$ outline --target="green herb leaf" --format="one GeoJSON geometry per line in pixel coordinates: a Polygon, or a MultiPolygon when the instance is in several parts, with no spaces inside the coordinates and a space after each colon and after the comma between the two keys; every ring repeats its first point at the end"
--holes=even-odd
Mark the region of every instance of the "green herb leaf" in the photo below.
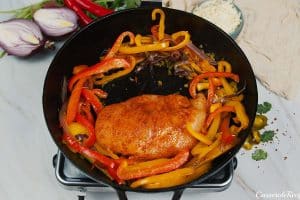
{"type": "Polygon", "coordinates": [[[258,104],[257,111],[257,113],[262,114],[266,113],[271,110],[272,106],[272,104],[268,102],[263,102],[263,104],[258,104]]]}
{"type": "Polygon", "coordinates": [[[267,130],[266,132],[265,130],[261,136],[261,141],[264,142],[272,141],[275,134],[276,133],[272,130],[267,130]]]}
{"type": "Polygon", "coordinates": [[[4,51],[0,51],[0,59],[6,55],[6,52],[4,51]]]}
{"type": "Polygon", "coordinates": [[[128,8],[135,8],[140,6],[141,4],[141,0],[125,0],[125,7],[128,8]]]}
{"type": "Polygon", "coordinates": [[[259,149],[255,150],[252,154],[252,159],[257,161],[261,160],[265,160],[266,159],[268,155],[267,152],[261,149],[259,149]]]}

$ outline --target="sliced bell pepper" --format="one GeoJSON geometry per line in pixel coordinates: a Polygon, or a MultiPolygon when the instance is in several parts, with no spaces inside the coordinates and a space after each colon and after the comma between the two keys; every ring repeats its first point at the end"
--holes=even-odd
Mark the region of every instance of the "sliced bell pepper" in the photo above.
{"type": "Polygon", "coordinates": [[[83,115],[88,119],[86,120],[89,120],[91,124],[94,124],[94,117],[92,113],[91,112],[91,105],[87,102],[80,102],[79,105],[78,112],[83,115]]]}
{"type": "Polygon", "coordinates": [[[103,60],[102,61],[88,68],[83,70],[77,74],[72,77],[69,82],[68,87],[71,92],[72,90],[72,89],[75,83],[80,79],[97,74],[103,73],[107,72],[112,69],[123,68],[129,68],[130,66],[130,65],[125,59],[121,58],[113,58],[109,59],[103,60]]]}
{"type": "Polygon", "coordinates": [[[188,123],[186,126],[187,130],[190,134],[201,142],[207,145],[213,144],[212,143],[212,142],[209,138],[202,134],[195,131],[192,126],[191,123],[188,123]]]}
{"type": "Polygon", "coordinates": [[[119,52],[125,54],[133,54],[145,52],[154,51],[159,51],[169,46],[169,42],[165,41],[167,42],[161,42],[153,44],[147,44],[140,46],[132,46],[134,47],[126,46],[122,46],[119,48],[119,52]]]}
{"type": "Polygon", "coordinates": [[[216,118],[217,115],[223,112],[235,112],[235,108],[233,106],[229,106],[225,105],[226,106],[223,106],[215,110],[214,112],[210,113],[206,120],[205,126],[206,130],[212,122],[214,118],[216,118]]]}
{"type": "Polygon", "coordinates": [[[194,173],[196,171],[192,168],[181,168],[173,171],[157,175],[147,177],[133,182],[130,186],[130,187],[135,188],[139,187],[152,188],[161,188],[170,187],[174,186],[179,185],[185,181],[186,177],[194,173]]]}
{"type": "Polygon", "coordinates": [[[125,166],[128,164],[122,164],[118,167],[117,172],[117,174],[119,178],[124,180],[128,180],[145,177],[167,172],[174,170],[178,168],[184,164],[188,159],[189,155],[189,150],[183,150],[183,151],[177,154],[174,158],[168,159],[164,159],[164,161],[158,162],[148,161],[131,165],[125,166]]]}
{"type": "Polygon", "coordinates": [[[83,78],[79,80],[72,91],[68,102],[66,114],[66,120],[68,124],[74,121],[75,118],[77,113],[80,100],[80,99],[82,88],[87,79],[85,78],[83,78]]]}
{"type": "Polygon", "coordinates": [[[230,125],[230,117],[228,116],[224,118],[222,122],[220,128],[221,133],[222,131],[222,142],[226,144],[230,144],[234,141],[235,137],[230,131],[229,127],[230,125]]]}
{"type": "Polygon", "coordinates": [[[79,113],[77,113],[75,120],[82,125],[88,130],[88,137],[87,139],[83,141],[83,145],[87,147],[91,147],[95,144],[96,140],[96,138],[94,126],[95,125],[91,124],[89,120],[79,113]]]}
{"type": "Polygon", "coordinates": [[[94,88],[96,89],[92,89],[92,92],[97,96],[100,98],[104,98],[103,99],[107,98],[108,94],[104,91],[98,88],[94,88]]]}
{"type": "Polygon", "coordinates": [[[173,41],[175,41],[180,37],[184,37],[184,38],[181,42],[174,46],[168,47],[164,49],[160,50],[163,51],[172,51],[180,49],[186,46],[190,41],[190,34],[186,31],[179,31],[179,32],[172,34],[172,36],[171,36],[173,41]]]}
{"type": "Polygon", "coordinates": [[[72,74],[73,72],[73,74],[77,74],[78,73],[84,69],[85,69],[89,66],[85,65],[79,65],[74,67],[73,68],[72,74]]]}
{"type": "Polygon", "coordinates": [[[151,32],[153,37],[157,40],[158,40],[158,33],[159,25],[153,25],[151,28],[151,32]]]}
{"type": "Polygon", "coordinates": [[[212,100],[214,99],[215,95],[215,87],[213,81],[214,80],[210,77],[207,79],[209,80],[209,84],[207,98],[207,103],[206,101],[207,105],[206,104],[207,108],[208,109],[209,109],[211,104],[212,104],[212,100]]]}
{"type": "Polygon", "coordinates": [[[218,146],[220,142],[222,137],[221,136],[220,134],[219,134],[214,142],[210,145],[206,145],[202,143],[198,143],[197,145],[193,147],[192,152],[191,150],[192,155],[196,155],[200,158],[202,158],[208,154],[206,153],[208,153],[213,149],[218,146]]]}
{"type": "Polygon", "coordinates": [[[114,168],[115,164],[115,162],[111,159],[104,156],[95,151],[90,149],[87,147],[82,145],[77,141],[72,136],[67,133],[64,133],[63,136],[63,141],[74,153],[78,153],[88,158],[88,160],[92,161],[93,162],[98,162],[102,165],[109,168],[114,168]]]}
{"type": "Polygon", "coordinates": [[[93,91],[94,90],[88,90],[90,89],[83,88],[82,90],[82,94],[84,98],[85,98],[88,103],[90,103],[94,110],[97,115],[98,115],[98,113],[102,110],[103,106],[99,99],[95,94],[93,91]]]}
{"type": "Polygon", "coordinates": [[[196,98],[197,93],[196,90],[197,84],[203,79],[211,77],[221,77],[230,78],[237,82],[239,82],[239,76],[233,73],[227,72],[207,72],[202,74],[201,74],[193,78],[193,79],[190,84],[189,88],[189,92],[192,98],[196,98]]]}
{"type": "Polygon", "coordinates": [[[152,19],[153,21],[156,20],[156,15],[159,14],[160,16],[159,26],[158,31],[158,39],[159,41],[163,39],[164,38],[165,26],[165,12],[164,14],[163,10],[156,8],[158,9],[154,9],[152,12],[152,19]]]}
{"type": "Polygon", "coordinates": [[[112,47],[107,54],[104,59],[104,60],[109,59],[114,57],[115,55],[119,50],[119,49],[122,45],[123,41],[125,37],[129,37],[130,41],[129,44],[132,45],[133,45],[135,41],[135,37],[133,33],[128,31],[124,31],[126,32],[121,33],[118,37],[114,43],[112,47]]]}
{"type": "Polygon", "coordinates": [[[246,129],[248,127],[249,123],[249,119],[246,112],[244,107],[242,103],[239,101],[229,101],[225,103],[225,106],[233,106],[235,109],[235,111],[237,118],[241,125],[240,124],[239,131],[243,129],[246,129]]]}

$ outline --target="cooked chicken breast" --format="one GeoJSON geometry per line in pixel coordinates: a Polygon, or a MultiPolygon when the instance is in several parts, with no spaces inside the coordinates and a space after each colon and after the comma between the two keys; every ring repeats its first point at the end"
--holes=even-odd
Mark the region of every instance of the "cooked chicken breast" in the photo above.
{"type": "Polygon", "coordinates": [[[143,95],[135,97],[123,102],[106,106],[99,114],[96,123],[96,128],[97,144],[106,149],[118,154],[129,156],[142,159],[151,159],[171,157],[176,155],[182,149],[190,149],[198,142],[186,131],[186,125],[189,121],[193,126],[196,131],[200,131],[203,125],[206,115],[205,105],[206,101],[204,95],[199,95],[197,99],[190,100],[186,97],[176,94],[164,96],[160,95],[143,95]]]}

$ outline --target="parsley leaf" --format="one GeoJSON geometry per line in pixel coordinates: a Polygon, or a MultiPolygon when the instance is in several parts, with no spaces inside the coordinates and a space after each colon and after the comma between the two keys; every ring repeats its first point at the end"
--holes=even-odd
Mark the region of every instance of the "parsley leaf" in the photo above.
{"type": "Polygon", "coordinates": [[[266,132],[265,130],[261,136],[261,141],[264,142],[272,141],[275,134],[276,133],[272,130],[267,130],[266,132]]]}
{"type": "Polygon", "coordinates": [[[265,160],[266,159],[268,155],[267,152],[261,149],[259,149],[255,150],[252,154],[252,159],[257,161],[261,160],[265,160]]]}
{"type": "Polygon", "coordinates": [[[271,110],[272,106],[272,104],[268,102],[263,102],[263,104],[258,104],[257,111],[257,113],[262,114],[266,113],[271,110]]]}

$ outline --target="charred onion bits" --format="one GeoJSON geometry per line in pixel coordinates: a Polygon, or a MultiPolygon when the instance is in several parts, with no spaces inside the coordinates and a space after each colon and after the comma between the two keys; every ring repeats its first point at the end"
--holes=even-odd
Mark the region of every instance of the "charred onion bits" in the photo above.
{"type": "MultiPolygon", "coordinates": [[[[132,187],[155,188],[163,188],[183,184],[198,178],[211,168],[213,160],[237,144],[237,137],[240,131],[248,127],[249,120],[242,101],[243,97],[242,90],[238,91],[237,84],[240,80],[238,75],[232,72],[230,63],[224,60],[218,61],[212,59],[192,44],[190,34],[183,30],[168,35],[165,31],[165,13],[160,9],[153,9],[152,20],[160,21],[151,28],[151,34],[145,36],[128,31],[121,33],[108,53],[102,56],[99,62],[91,66],[82,65],[74,66],[73,75],[69,80],[68,87],[70,94],[69,98],[60,111],[60,123],[64,130],[63,141],[74,153],[79,153],[113,180],[121,184],[128,184],[132,187]],[[104,106],[101,101],[110,95],[100,88],[109,82],[132,72],[137,74],[142,68],[149,67],[167,67],[171,74],[185,77],[190,80],[189,89],[191,99],[177,94],[164,96],[158,95],[141,95],[120,103],[104,106]],[[129,37],[129,42],[124,42],[125,37],[129,37]],[[156,138],[158,130],[161,131],[156,138]]],[[[85,1],[79,1],[81,5],[85,1]]]]}

